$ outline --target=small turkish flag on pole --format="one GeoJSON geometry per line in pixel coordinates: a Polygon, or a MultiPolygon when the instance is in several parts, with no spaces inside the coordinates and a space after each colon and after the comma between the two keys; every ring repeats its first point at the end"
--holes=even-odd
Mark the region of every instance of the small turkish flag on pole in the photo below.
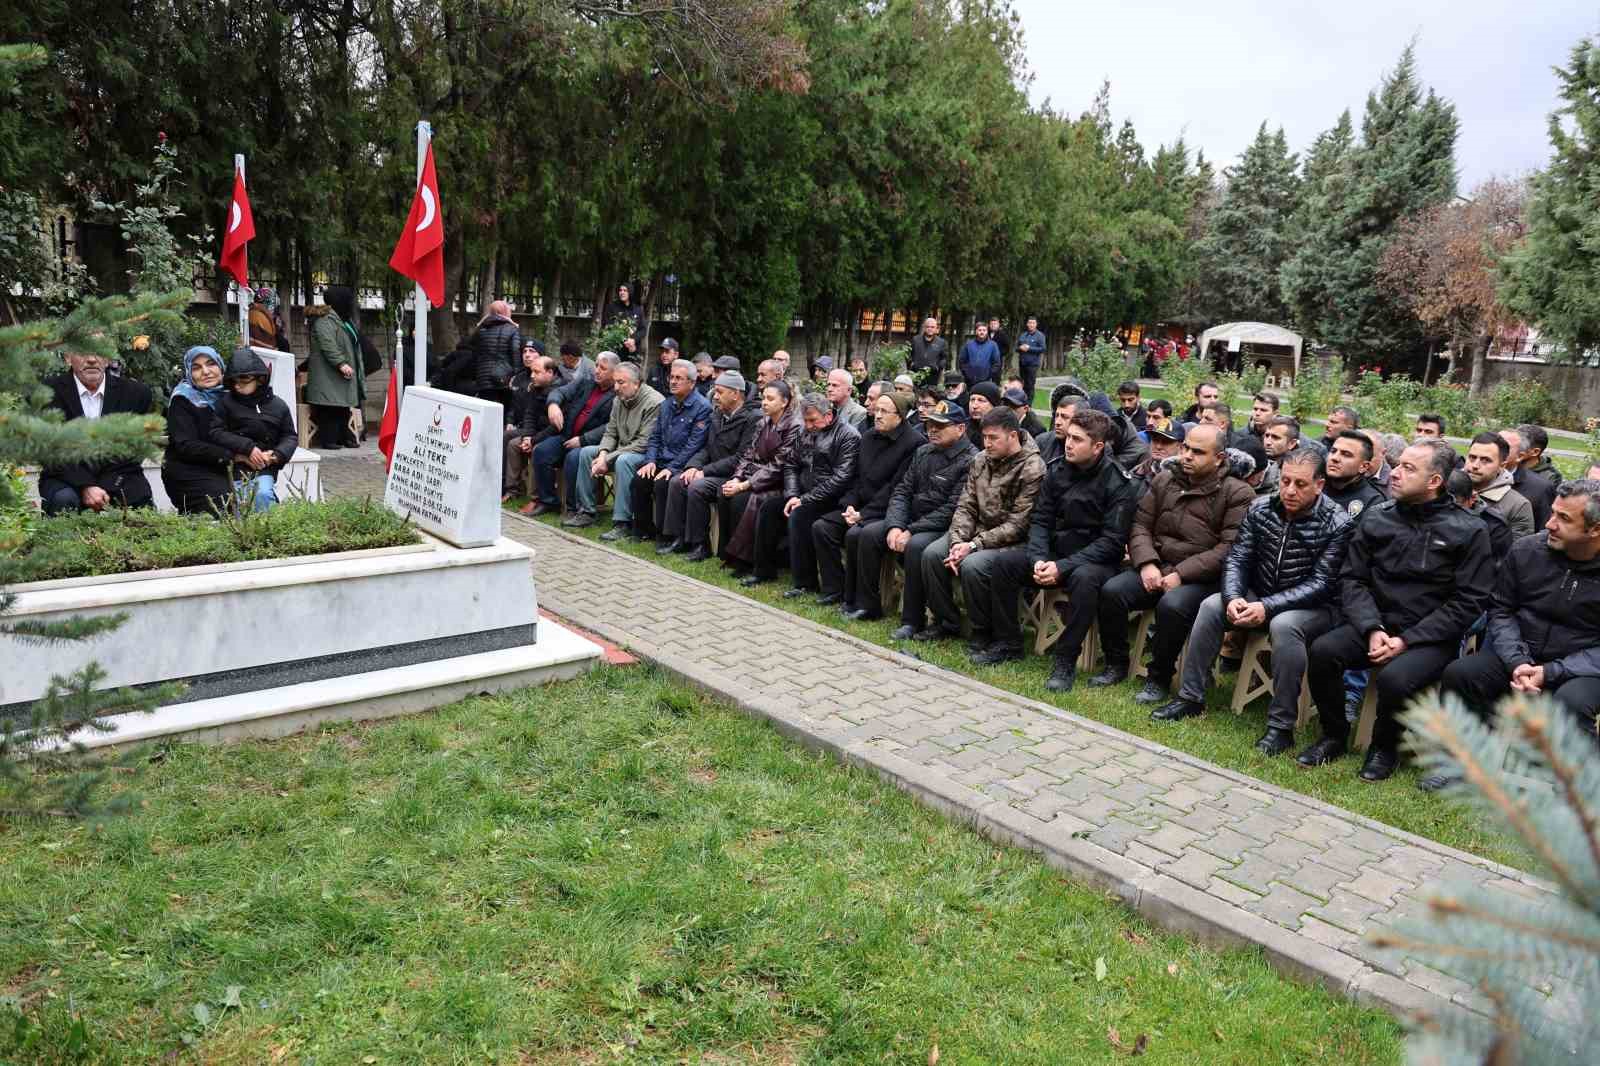
{"type": "Polygon", "coordinates": [[[242,293],[248,287],[247,243],[256,235],[242,167],[236,159],[235,180],[223,242],[219,267],[235,279],[242,293]]]}
{"type": "Polygon", "coordinates": [[[392,363],[387,393],[378,435],[378,449],[386,460],[386,472],[391,465],[397,436],[400,394],[404,386],[400,380],[397,365],[392,363]]]}
{"type": "Polygon", "coordinates": [[[432,306],[438,307],[444,304],[443,235],[441,206],[430,139],[407,221],[389,262],[390,267],[416,282],[432,306]]]}

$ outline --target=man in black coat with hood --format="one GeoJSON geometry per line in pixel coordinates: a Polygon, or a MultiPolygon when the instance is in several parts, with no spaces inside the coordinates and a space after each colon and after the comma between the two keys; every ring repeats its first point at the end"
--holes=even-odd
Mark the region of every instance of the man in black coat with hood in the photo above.
{"type": "Polygon", "coordinates": [[[1402,731],[1398,716],[1413,695],[1435,682],[1458,653],[1462,638],[1490,602],[1495,574],[1488,534],[1482,522],[1457,506],[1444,489],[1457,455],[1443,440],[1421,440],[1406,449],[1392,472],[1391,499],[1365,510],[1352,535],[1340,583],[1343,623],[1316,640],[1311,648],[1310,687],[1321,720],[1322,738],[1297,757],[1302,766],[1318,766],[1344,755],[1349,747],[1349,725],[1344,711],[1343,671],[1381,666],[1371,683],[1377,686],[1377,713],[1371,744],[1359,776],[1366,781],[1386,780],[1398,765],[1398,747],[1402,731]]]}
{"type": "MultiPolygon", "coordinates": [[[[1551,520],[1545,532],[1517,539],[1501,566],[1494,596],[1488,611],[1487,637],[1481,650],[1449,664],[1440,680],[1443,690],[1459,694],[1468,707],[1487,720],[1493,720],[1495,703],[1513,693],[1546,693],[1573,715],[1592,740],[1600,703],[1600,480],[1568,481],[1557,487],[1551,520]]],[[[1447,775],[1429,775],[1418,786],[1430,791],[1451,781],[1447,775]]]]}

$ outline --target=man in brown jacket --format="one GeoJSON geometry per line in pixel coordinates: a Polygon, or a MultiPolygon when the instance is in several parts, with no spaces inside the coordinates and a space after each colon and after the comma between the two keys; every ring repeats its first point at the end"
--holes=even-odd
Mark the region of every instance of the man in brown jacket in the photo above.
{"type": "MultiPolygon", "coordinates": [[[[952,580],[956,574],[964,580],[992,580],[992,569],[1005,553],[1001,550],[1026,541],[1033,510],[1046,470],[1033,439],[1020,432],[1015,410],[1001,406],[991,410],[982,417],[983,452],[973,460],[947,533],[924,549],[920,561],[932,624],[913,634],[913,640],[934,640],[960,635],[960,614],[954,600],[952,580]]],[[[974,631],[968,645],[974,650],[986,649],[993,641],[993,634],[974,631]]]]}
{"type": "Polygon", "coordinates": [[[1158,472],[1139,504],[1129,538],[1130,568],[1110,579],[1102,589],[1099,607],[1099,628],[1106,661],[1105,670],[1087,683],[1103,687],[1124,681],[1129,675],[1128,614],[1155,607],[1156,627],[1147,682],[1134,698],[1140,703],[1164,703],[1177,665],[1177,656],[1204,600],[1219,589],[1223,563],[1255,494],[1250,485],[1228,473],[1223,430],[1210,424],[1189,428],[1182,442],[1179,469],[1158,472]]]}

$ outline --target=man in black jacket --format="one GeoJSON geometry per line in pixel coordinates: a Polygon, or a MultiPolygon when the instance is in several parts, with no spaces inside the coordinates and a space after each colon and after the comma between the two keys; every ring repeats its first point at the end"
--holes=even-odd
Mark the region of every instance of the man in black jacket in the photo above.
{"type": "MultiPolygon", "coordinates": [[[[1511,693],[1546,693],[1577,717],[1584,731],[1594,737],[1596,712],[1600,707],[1600,480],[1567,481],[1557,488],[1551,521],[1545,532],[1518,539],[1501,567],[1489,613],[1485,648],[1448,665],[1440,682],[1444,691],[1457,693],[1469,707],[1485,719],[1492,720],[1495,703],[1511,693]]],[[[1432,775],[1418,784],[1429,791],[1450,781],[1446,775],[1432,775]]]]}
{"type": "Polygon", "coordinates": [[[922,424],[930,442],[918,448],[906,470],[894,486],[883,519],[866,523],[858,540],[856,599],[848,618],[859,621],[882,617],[880,574],[885,551],[900,555],[905,569],[905,586],[902,598],[902,625],[893,632],[896,640],[908,640],[925,623],[927,604],[922,578],[921,558],[925,549],[946,533],[977,450],[966,436],[967,412],[961,405],[941,399],[925,411],[922,424]]]}
{"type": "Polygon", "coordinates": [[[668,337],[662,340],[659,347],[657,362],[649,368],[645,383],[649,385],[664,397],[670,393],[670,375],[673,364],[679,357],[679,344],[674,338],[668,337]]]}
{"type": "Polygon", "coordinates": [[[1082,644],[1097,615],[1100,589],[1120,568],[1141,486],[1111,458],[1108,445],[1115,431],[1110,416],[1090,409],[1075,413],[1065,428],[1062,455],[1049,463],[1030,522],[1027,545],[998,551],[990,568],[962,568],[963,593],[974,630],[993,632],[994,643],[973,657],[982,666],[1022,658],[1022,637],[1018,614],[1018,596],[1024,589],[1059,588],[1068,592],[1066,627],[1054,648],[1055,660],[1048,687],[1055,692],[1071,689],[1082,644]]]}
{"type": "Polygon", "coordinates": [[[524,338],[522,355],[525,368],[511,379],[512,404],[507,417],[502,478],[502,502],[518,492],[524,484],[534,448],[550,435],[548,408],[549,393],[556,376],[554,362],[544,355],[542,343],[532,338],[524,338]]]}
{"type": "Polygon", "coordinates": [[[522,339],[519,327],[513,322],[511,305],[502,299],[489,304],[489,309],[472,338],[471,345],[474,355],[475,384],[478,398],[502,404],[502,427],[507,419],[507,413],[511,405],[510,380],[521,363],[522,339]]]}
{"type": "Polygon", "coordinates": [[[936,318],[930,317],[923,321],[922,331],[912,339],[912,350],[908,369],[919,387],[937,384],[941,375],[949,370],[949,362],[947,341],[939,335],[939,325],[936,318]]]}
{"type": "Polygon", "coordinates": [[[852,614],[859,578],[859,541],[867,524],[884,518],[892,493],[916,451],[927,439],[905,419],[911,404],[907,397],[893,393],[876,398],[868,431],[861,435],[854,480],[839,500],[838,508],[819,517],[810,528],[820,577],[820,593],[817,602],[822,605],[841,603],[843,613],[852,614]]]}
{"type": "Polygon", "coordinates": [[[1224,563],[1221,592],[1206,598],[1191,632],[1177,697],[1151,714],[1155,720],[1174,721],[1203,713],[1208,678],[1227,630],[1267,630],[1270,635],[1273,687],[1265,733],[1255,745],[1264,755],[1275,756],[1291,747],[1309,644],[1335,626],[1338,582],[1353,522],[1341,508],[1322,493],[1326,467],[1320,454],[1301,448],[1284,457],[1277,495],[1250,508],[1224,563]]]}
{"type": "MultiPolygon", "coordinates": [[[[835,419],[833,404],[823,393],[808,393],[800,400],[803,430],[793,463],[784,466],[784,514],[787,524],[792,586],[785,595],[818,590],[818,575],[815,549],[810,526],[819,517],[833,510],[855,478],[861,436],[854,426],[835,419]]],[[[754,585],[760,580],[755,573],[741,579],[741,584],[754,585]]]]}
{"type": "Polygon", "coordinates": [[[1371,482],[1365,469],[1375,454],[1371,440],[1358,430],[1346,430],[1339,433],[1328,447],[1324,493],[1353,519],[1360,519],[1366,510],[1384,502],[1384,496],[1371,482]]]}
{"type": "Polygon", "coordinates": [[[615,396],[613,381],[619,359],[614,352],[602,352],[596,358],[592,375],[550,392],[547,413],[549,427],[555,431],[534,447],[532,454],[537,498],[522,508],[521,513],[532,516],[558,509],[555,478],[558,467],[563,471],[569,503],[576,503],[577,456],[581,448],[598,444],[604,435],[615,396]]]}
{"type": "Polygon", "coordinates": [[[1392,474],[1391,499],[1365,511],[1353,532],[1340,584],[1344,623],[1317,639],[1311,648],[1310,687],[1321,720],[1322,738],[1297,757],[1302,765],[1317,766],[1342,756],[1348,749],[1349,723],[1345,716],[1342,675],[1346,669],[1376,667],[1377,713],[1370,747],[1359,775],[1365,781],[1387,779],[1397,766],[1401,726],[1397,719],[1409,698],[1436,681],[1457,654],[1463,636],[1490,601],[1494,573],[1488,534],[1480,520],[1458,508],[1444,490],[1457,456],[1444,442],[1428,439],[1406,448],[1392,474]]]}
{"type": "Polygon", "coordinates": [[[1509,448],[1504,467],[1513,472],[1512,489],[1529,501],[1533,512],[1535,533],[1544,529],[1551,516],[1559,472],[1554,481],[1533,469],[1533,464],[1525,463],[1525,449],[1529,447],[1529,441],[1523,434],[1535,431],[1544,435],[1544,443],[1548,444],[1548,436],[1538,427],[1520,426],[1499,431],[1499,435],[1509,448]]]}
{"type": "Polygon", "coordinates": [[[732,473],[756,432],[762,414],[745,404],[746,382],[738,370],[723,370],[712,389],[712,416],[704,442],[699,451],[688,460],[687,469],[672,479],[662,531],[672,541],[658,550],[658,554],[688,552],[687,561],[698,562],[710,558],[708,539],[710,515],[720,496],[721,487],[732,473]]]}
{"type": "MultiPolygon", "coordinates": [[[[96,461],[85,461],[44,468],[39,477],[40,500],[46,515],[83,510],[101,511],[109,507],[146,507],[152,505],[152,492],[138,458],[109,458],[96,461]]],[[[95,352],[69,352],[64,356],[70,372],[46,379],[44,384],[52,390],[50,406],[62,413],[65,420],[94,419],[113,414],[149,414],[152,410],[152,394],[146,386],[130,379],[107,375],[105,357],[95,352]]]]}

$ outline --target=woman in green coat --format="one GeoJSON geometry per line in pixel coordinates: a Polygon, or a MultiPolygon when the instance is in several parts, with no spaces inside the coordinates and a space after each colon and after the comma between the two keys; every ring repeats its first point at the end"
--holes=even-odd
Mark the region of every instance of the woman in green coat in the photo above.
{"type": "Polygon", "coordinates": [[[350,408],[361,406],[365,398],[365,380],[361,369],[360,348],[355,328],[354,290],[344,286],[332,286],[324,292],[325,303],[306,309],[310,338],[307,382],[304,393],[305,402],[310,406],[316,430],[311,443],[314,448],[329,449],[358,446],[358,442],[349,428],[350,408]]]}

